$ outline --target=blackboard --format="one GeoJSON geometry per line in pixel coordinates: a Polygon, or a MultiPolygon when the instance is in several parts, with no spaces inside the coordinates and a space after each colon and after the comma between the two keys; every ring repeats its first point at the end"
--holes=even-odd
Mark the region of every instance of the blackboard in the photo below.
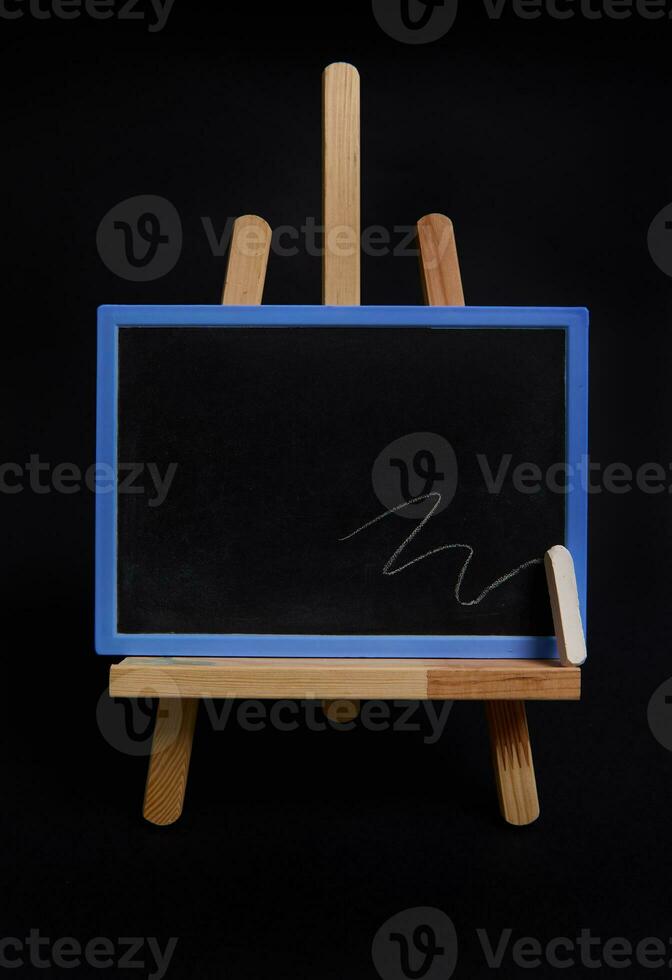
{"type": "Polygon", "coordinates": [[[587,314],[581,310],[390,309],[105,307],[100,310],[98,464],[115,472],[111,493],[98,493],[97,649],[100,653],[207,655],[434,656],[553,656],[552,623],[542,560],[551,545],[566,543],[575,557],[581,598],[585,599],[585,493],[577,471],[586,452],[587,314]]]}

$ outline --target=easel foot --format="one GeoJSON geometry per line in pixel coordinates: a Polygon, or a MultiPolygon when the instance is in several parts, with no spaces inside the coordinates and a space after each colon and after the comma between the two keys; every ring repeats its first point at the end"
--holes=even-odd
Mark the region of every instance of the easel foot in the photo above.
{"type": "Polygon", "coordinates": [[[182,812],[188,774],[198,703],[198,699],[161,698],[158,707],[143,808],[143,816],[151,823],[163,826],[171,824],[178,820],[182,812]]]}
{"type": "Polygon", "coordinates": [[[491,701],[485,703],[490,735],[493,763],[501,813],[508,823],[521,826],[534,822],[538,818],[540,811],[524,701],[491,701]]]}

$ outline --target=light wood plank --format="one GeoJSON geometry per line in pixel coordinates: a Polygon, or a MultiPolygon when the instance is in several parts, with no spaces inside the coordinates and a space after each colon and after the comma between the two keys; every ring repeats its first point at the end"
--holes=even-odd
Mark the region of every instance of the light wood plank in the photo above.
{"type": "Polygon", "coordinates": [[[165,658],[129,657],[111,668],[110,692],[113,697],[141,697],[150,689],[156,696],[191,698],[284,698],[329,700],[392,699],[504,700],[517,699],[546,700],[579,700],[581,673],[578,668],[563,668],[555,661],[405,659],[236,658],[165,658]]]}
{"type": "Polygon", "coordinates": [[[560,659],[563,664],[569,666],[579,666],[587,660],[586,646],[581,616],[574,564],[571,554],[563,545],[553,546],[546,554],[544,561],[550,597],[554,626],[560,659]]]}
{"type": "Polygon", "coordinates": [[[162,697],[159,702],[145,792],[143,815],[149,822],[159,825],[168,825],[174,823],[182,813],[188,775],[198,704],[197,700],[162,697]]]}
{"type": "Polygon", "coordinates": [[[361,232],[360,199],[360,86],[359,72],[350,64],[337,63],[326,67],[323,76],[323,221],[324,229],[323,304],[328,305],[360,305],[361,232]]]}
{"type": "Polygon", "coordinates": [[[442,662],[440,667],[428,669],[428,698],[434,700],[442,699],[463,700],[579,700],[581,695],[581,673],[578,667],[568,672],[556,661],[471,660],[459,662],[442,662]]]}
{"type": "Polygon", "coordinates": [[[245,215],[235,219],[222,298],[223,305],[260,305],[262,301],[267,267],[272,237],[271,228],[265,220],[255,215],[245,215]]]}
{"type": "Polygon", "coordinates": [[[486,707],[497,790],[502,815],[508,823],[516,825],[528,825],[538,818],[540,811],[527,721],[524,703],[520,701],[487,701],[486,707]]]}
{"type": "Polygon", "coordinates": [[[421,278],[425,303],[431,306],[464,306],[465,302],[453,224],[449,218],[441,214],[429,214],[420,219],[417,225],[420,259],[421,278]]]}

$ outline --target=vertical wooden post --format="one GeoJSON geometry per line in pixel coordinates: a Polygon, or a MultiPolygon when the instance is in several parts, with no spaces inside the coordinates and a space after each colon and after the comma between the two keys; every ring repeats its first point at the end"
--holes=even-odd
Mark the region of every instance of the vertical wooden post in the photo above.
{"type": "Polygon", "coordinates": [[[328,305],[360,305],[360,246],[361,231],[360,224],[360,81],[358,71],[349,64],[337,63],[326,67],[323,76],[323,221],[324,229],[323,304],[328,305]]]}
{"type": "MultiPolygon", "coordinates": [[[[198,699],[160,698],[146,785],[143,815],[148,821],[160,825],[167,825],[176,821],[181,815],[186,788],[198,705],[198,699]]],[[[237,219],[234,225],[223,292],[222,303],[226,305],[261,305],[272,234],[269,225],[261,217],[246,215],[237,219]]]]}
{"type": "MultiPolygon", "coordinates": [[[[323,275],[323,305],[359,305],[361,297],[361,176],[360,151],[360,77],[355,67],[345,63],[335,63],[328,66],[323,73],[323,220],[324,242],[323,275]]],[[[358,701],[325,701],[321,703],[326,716],[334,722],[347,722],[357,717],[360,705],[358,701]]]]}
{"type": "MultiPolygon", "coordinates": [[[[504,819],[511,824],[524,825],[532,822],[539,816],[539,804],[524,701],[485,702],[500,808],[504,819]]],[[[425,300],[428,305],[461,306],[465,303],[453,226],[449,218],[440,214],[429,214],[418,222],[421,275],[425,300]]]]}

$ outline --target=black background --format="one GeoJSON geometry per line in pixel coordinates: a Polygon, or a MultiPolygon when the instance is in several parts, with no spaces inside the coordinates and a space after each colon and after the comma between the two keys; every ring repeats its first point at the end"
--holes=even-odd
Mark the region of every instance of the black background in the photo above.
{"type": "MultiPolygon", "coordinates": [[[[126,328],[119,330],[118,460],[122,462],[153,460],[162,474],[176,466],[170,490],[161,506],[148,505],[146,494],[117,492],[117,624],[120,633],[244,634],[467,635],[550,636],[553,627],[542,557],[552,545],[565,542],[565,497],[542,485],[535,494],[520,493],[510,478],[499,494],[489,494],[476,456],[483,454],[495,472],[504,454],[538,465],[540,474],[565,457],[565,330],[459,330],[307,328],[300,329],[126,328]],[[435,496],[417,503],[415,523],[401,512],[344,541],[345,537],[384,513],[390,503],[377,497],[371,467],[400,434],[438,432],[455,444],[457,479],[455,498],[445,496],[451,474],[443,461],[436,462],[443,479],[431,485],[435,496]],[[468,605],[502,576],[534,559],[540,563],[522,570],[474,605],[468,605]],[[458,604],[454,590],[467,561],[458,604]],[[403,565],[426,554],[427,558],[405,572],[403,565]]],[[[394,507],[404,501],[394,469],[394,507]]]]}
{"type": "MultiPolygon", "coordinates": [[[[363,225],[409,225],[428,210],[448,213],[455,221],[467,300],[475,304],[586,305],[591,309],[591,451],[595,461],[640,463],[672,460],[669,417],[670,281],[652,262],[645,243],[649,222],[672,198],[669,147],[671,22],[487,19],[480,4],[463,2],[455,27],[438,43],[413,47],[392,41],[375,24],[368,3],[210,4],[177,0],[165,31],[152,35],[141,22],[0,20],[3,105],[3,458],[24,463],[32,451],[46,461],[89,465],[94,455],[95,309],[99,303],[217,303],[226,260],[212,255],[200,221],[256,211],[273,225],[298,223],[320,211],[320,71],[330,60],[352,60],[363,74],[363,225]],[[94,243],[100,218],[117,202],[142,192],[165,195],[181,213],[185,245],[176,268],[157,283],[134,284],[114,276],[101,262],[94,243]]],[[[437,906],[453,918],[462,944],[456,977],[490,977],[474,935],[477,927],[548,939],[587,927],[599,936],[669,937],[669,823],[672,758],[648,731],[646,708],[653,691],[670,676],[670,495],[600,494],[590,500],[589,655],[581,704],[531,704],[529,712],[542,806],[541,820],[521,831],[504,826],[498,815],[481,708],[458,703],[443,738],[431,747],[409,734],[215,731],[203,718],[197,733],[185,815],[172,829],[144,825],[139,814],[147,760],[121,754],[103,740],[94,713],[110,664],[93,656],[93,499],[90,493],[40,495],[27,491],[3,498],[4,681],[1,932],[16,937],[35,927],[49,937],[180,936],[169,977],[375,977],[370,940],[387,917],[410,906],[437,906]]],[[[417,260],[388,256],[364,260],[364,303],[419,303],[417,260]]],[[[319,303],[319,259],[302,255],[270,261],[266,302],[319,303]]],[[[502,976],[554,976],[552,969],[524,970],[508,964],[502,976]]],[[[596,975],[578,965],[571,976],[596,975]]]]}

